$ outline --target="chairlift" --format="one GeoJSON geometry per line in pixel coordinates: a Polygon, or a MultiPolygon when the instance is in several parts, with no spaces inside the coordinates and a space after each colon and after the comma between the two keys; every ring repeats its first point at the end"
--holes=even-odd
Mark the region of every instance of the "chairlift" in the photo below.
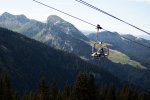
{"type": "Polygon", "coordinates": [[[93,44],[91,56],[97,58],[103,57],[107,57],[109,54],[109,49],[107,48],[107,44],[102,42],[99,42],[98,39],[98,34],[100,29],[102,29],[102,28],[98,23],[96,30],[97,28],[96,42],[93,44]]]}

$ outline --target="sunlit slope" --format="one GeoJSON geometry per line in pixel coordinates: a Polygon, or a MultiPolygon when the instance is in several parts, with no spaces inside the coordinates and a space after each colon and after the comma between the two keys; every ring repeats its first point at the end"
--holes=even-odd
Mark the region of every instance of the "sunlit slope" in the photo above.
{"type": "Polygon", "coordinates": [[[137,68],[146,68],[143,66],[138,62],[134,60],[130,59],[131,58],[126,55],[116,50],[112,50],[112,48],[109,53],[108,59],[115,63],[127,64],[137,68]]]}

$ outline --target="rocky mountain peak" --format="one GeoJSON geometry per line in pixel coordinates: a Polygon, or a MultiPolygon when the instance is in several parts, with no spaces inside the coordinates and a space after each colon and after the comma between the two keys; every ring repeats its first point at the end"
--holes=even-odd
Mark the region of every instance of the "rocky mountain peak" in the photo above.
{"type": "Polygon", "coordinates": [[[12,21],[16,21],[22,23],[30,22],[29,21],[29,19],[24,15],[23,14],[19,15],[13,15],[7,12],[5,12],[0,16],[0,20],[3,21],[9,21],[7,20],[12,21]]]}
{"type": "Polygon", "coordinates": [[[54,24],[60,22],[64,22],[64,20],[58,16],[56,15],[50,15],[47,19],[47,23],[53,23],[54,24]]]}
{"type": "Polygon", "coordinates": [[[7,12],[4,12],[2,15],[3,17],[8,16],[12,17],[13,15],[7,12]]]}
{"type": "Polygon", "coordinates": [[[14,18],[15,17],[11,14],[7,12],[5,12],[0,16],[0,20],[5,20],[14,18]]]}
{"type": "Polygon", "coordinates": [[[75,38],[78,39],[88,41],[90,40],[80,32],[75,26],[68,22],[59,17],[60,16],[54,15],[50,15],[47,19],[47,25],[52,28],[53,26],[53,29],[58,29],[54,31],[60,30],[56,33],[59,33],[64,34],[62,33],[70,35],[75,38]]]}

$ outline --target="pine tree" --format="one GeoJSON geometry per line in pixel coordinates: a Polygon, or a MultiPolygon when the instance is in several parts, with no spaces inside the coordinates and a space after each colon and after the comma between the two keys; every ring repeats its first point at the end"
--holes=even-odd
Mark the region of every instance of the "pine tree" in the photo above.
{"type": "Polygon", "coordinates": [[[20,100],[20,96],[16,93],[14,93],[13,96],[13,100],[20,100]]]}
{"type": "Polygon", "coordinates": [[[149,98],[147,93],[141,93],[143,94],[139,95],[138,100],[150,100],[150,98],[149,98]]]}
{"type": "Polygon", "coordinates": [[[107,93],[105,97],[105,100],[116,100],[116,92],[115,94],[116,91],[114,86],[112,85],[113,86],[109,86],[107,89],[107,93]]]}
{"type": "Polygon", "coordinates": [[[139,94],[136,89],[133,89],[135,88],[128,86],[126,86],[122,88],[119,94],[118,99],[121,100],[119,99],[124,100],[138,100],[138,96],[139,94]]]}
{"type": "Polygon", "coordinates": [[[49,100],[48,93],[48,88],[43,78],[42,81],[41,79],[39,85],[35,98],[35,100],[49,100]]]}
{"type": "Polygon", "coordinates": [[[107,98],[107,94],[108,86],[106,85],[100,85],[99,88],[99,99],[101,100],[105,100],[106,96],[107,98]]]}
{"type": "Polygon", "coordinates": [[[71,89],[68,83],[67,81],[62,92],[61,97],[62,100],[70,100],[71,89]]]}
{"type": "Polygon", "coordinates": [[[31,92],[27,93],[29,94],[25,94],[25,97],[24,95],[23,100],[34,100],[34,94],[31,92]]]}
{"type": "Polygon", "coordinates": [[[85,73],[80,73],[78,77],[77,78],[77,79],[73,88],[72,96],[71,96],[73,100],[96,100],[98,99],[98,95],[97,86],[96,86],[94,77],[91,75],[89,75],[85,73]]]}
{"type": "Polygon", "coordinates": [[[7,73],[3,73],[0,78],[0,100],[13,100],[13,96],[11,87],[10,82],[10,80],[7,73]]]}
{"type": "Polygon", "coordinates": [[[56,100],[58,95],[58,89],[56,85],[56,82],[53,82],[50,87],[50,100],[56,100]]]}

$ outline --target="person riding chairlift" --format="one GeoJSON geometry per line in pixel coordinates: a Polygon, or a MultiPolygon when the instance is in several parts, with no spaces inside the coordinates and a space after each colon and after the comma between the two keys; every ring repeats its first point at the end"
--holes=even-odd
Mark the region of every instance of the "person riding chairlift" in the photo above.
{"type": "Polygon", "coordinates": [[[97,57],[99,57],[104,56],[105,58],[105,54],[104,49],[102,46],[102,42],[99,42],[99,46],[100,46],[96,52],[95,45],[96,44],[94,44],[92,56],[97,57]]]}
{"type": "MultiPolygon", "coordinates": [[[[105,54],[104,49],[103,47],[99,47],[96,53],[94,54],[99,57],[104,56],[105,58],[105,54]]],[[[102,45],[102,42],[100,42],[100,45],[102,45]]]]}

